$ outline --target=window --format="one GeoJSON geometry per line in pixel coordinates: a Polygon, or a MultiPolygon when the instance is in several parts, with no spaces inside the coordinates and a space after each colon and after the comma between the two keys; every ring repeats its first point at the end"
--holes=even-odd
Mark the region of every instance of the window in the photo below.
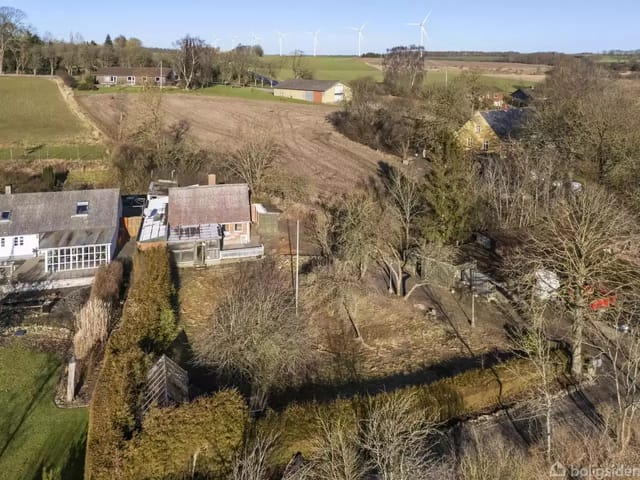
{"type": "Polygon", "coordinates": [[[77,202],[76,209],[76,215],[88,215],[88,210],[89,206],[88,202],[84,201],[82,202],[77,202]]]}
{"type": "Polygon", "coordinates": [[[132,85],[135,84],[135,78],[137,77],[133,76],[128,76],[127,78],[127,82],[132,85]]]}
{"type": "Polygon", "coordinates": [[[46,271],[51,272],[96,268],[103,264],[109,263],[110,259],[110,245],[94,245],[64,248],[58,248],[46,250],[45,255],[45,259],[46,271]]]}
{"type": "Polygon", "coordinates": [[[475,129],[476,133],[480,133],[481,132],[481,128],[480,125],[476,124],[475,125],[475,129]]]}
{"type": "Polygon", "coordinates": [[[13,245],[16,246],[23,246],[24,244],[24,237],[14,237],[13,240],[13,245]]]}
{"type": "Polygon", "coordinates": [[[489,142],[488,140],[484,140],[482,150],[484,151],[488,151],[489,147],[489,142]]]}
{"type": "Polygon", "coordinates": [[[158,82],[160,82],[160,78],[158,75],[156,78],[155,76],[155,81],[158,82]]]}
{"type": "Polygon", "coordinates": [[[11,218],[11,211],[4,211],[0,212],[0,221],[9,221],[11,218]]]}
{"type": "Polygon", "coordinates": [[[243,230],[243,225],[241,224],[234,224],[234,231],[237,232],[242,232],[243,230]]]}
{"type": "Polygon", "coordinates": [[[0,238],[0,248],[4,248],[5,246],[5,238],[3,237],[4,238],[0,238]]]}
{"type": "Polygon", "coordinates": [[[112,83],[117,83],[117,76],[110,76],[109,80],[111,84],[112,83]]]}
{"type": "Polygon", "coordinates": [[[472,138],[468,137],[470,138],[467,138],[467,147],[471,147],[472,145],[472,138]]]}

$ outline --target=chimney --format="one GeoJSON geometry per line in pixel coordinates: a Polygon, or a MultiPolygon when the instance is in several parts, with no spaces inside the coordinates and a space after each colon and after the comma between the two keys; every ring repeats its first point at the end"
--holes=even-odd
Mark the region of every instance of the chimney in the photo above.
{"type": "Polygon", "coordinates": [[[209,186],[214,185],[216,185],[216,174],[208,174],[208,184],[209,186]]]}
{"type": "Polygon", "coordinates": [[[5,188],[5,195],[11,195],[12,193],[12,189],[11,185],[6,185],[5,188]]]}

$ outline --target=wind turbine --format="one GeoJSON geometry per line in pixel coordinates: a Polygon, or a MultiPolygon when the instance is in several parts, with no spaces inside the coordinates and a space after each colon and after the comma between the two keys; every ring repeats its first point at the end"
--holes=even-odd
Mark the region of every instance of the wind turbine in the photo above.
{"type": "Polygon", "coordinates": [[[320,32],[320,30],[316,30],[315,32],[307,32],[308,34],[313,35],[313,55],[314,57],[317,56],[318,38],[318,36],[320,32]]]}
{"type": "Polygon", "coordinates": [[[215,38],[214,43],[214,47],[217,49],[221,48],[220,47],[220,43],[221,39],[219,38],[215,38]]]}
{"type": "Polygon", "coordinates": [[[282,56],[283,54],[283,42],[284,38],[289,34],[278,31],[279,32],[276,32],[278,36],[279,46],[279,55],[282,56]]]}
{"type": "Polygon", "coordinates": [[[253,45],[257,45],[259,40],[262,38],[254,33],[251,34],[252,37],[253,45]]]}
{"type": "Polygon", "coordinates": [[[362,24],[359,28],[357,27],[352,27],[351,29],[357,32],[358,36],[358,57],[362,56],[361,47],[363,36],[363,31],[366,25],[367,24],[362,24]]]}
{"type": "Polygon", "coordinates": [[[428,35],[425,27],[426,23],[429,18],[431,14],[431,10],[429,12],[421,22],[408,23],[409,26],[418,26],[420,29],[420,45],[422,48],[424,52],[425,49],[425,38],[429,39],[428,38],[428,35]]]}
{"type": "Polygon", "coordinates": [[[237,45],[238,37],[239,36],[235,35],[231,37],[231,50],[233,50],[237,45]]]}

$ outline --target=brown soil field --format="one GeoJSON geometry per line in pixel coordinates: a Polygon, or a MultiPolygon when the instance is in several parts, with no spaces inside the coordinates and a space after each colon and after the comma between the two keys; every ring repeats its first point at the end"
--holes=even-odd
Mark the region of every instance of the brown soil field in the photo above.
{"type": "MultiPolygon", "coordinates": [[[[514,75],[543,75],[553,67],[541,64],[533,64],[502,62],[480,61],[474,61],[429,59],[425,61],[426,69],[437,70],[446,68],[451,71],[460,70],[472,70],[487,74],[504,74],[510,77],[514,75]]],[[[382,62],[382,58],[372,58],[366,59],[366,63],[376,68],[381,68],[382,62]]]]}
{"type": "MultiPolygon", "coordinates": [[[[335,110],[324,106],[277,103],[240,99],[181,94],[171,94],[164,97],[162,107],[168,120],[188,120],[191,125],[191,133],[202,146],[213,146],[224,148],[234,148],[244,136],[250,136],[254,130],[264,130],[276,137],[281,144],[282,150],[279,162],[284,171],[294,176],[303,177],[315,193],[348,191],[359,181],[374,175],[379,161],[398,162],[394,157],[376,151],[348,139],[336,131],[326,118],[335,110]]],[[[117,134],[119,120],[135,109],[141,97],[134,94],[97,94],[78,97],[78,101],[101,129],[113,137],[117,134]]]]}

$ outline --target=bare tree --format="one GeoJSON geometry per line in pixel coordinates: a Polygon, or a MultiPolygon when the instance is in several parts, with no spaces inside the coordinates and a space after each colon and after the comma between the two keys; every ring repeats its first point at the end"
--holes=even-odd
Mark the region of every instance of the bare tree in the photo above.
{"type": "Polygon", "coordinates": [[[271,134],[267,132],[255,132],[246,136],[242,143],[231,154],[230,161],[225,165],[231,173],[241,178],[244,182],[248,184],[252,193],[261,192],[265,185],[265,181],[267,173],[273,166],[280,151],[280,147],[271,134]]]}
{"type": "Polygon", "coordinates": [[[246,439],[241,451],[237,455],[234,461],[232,474],[230,475],[229,480],[270,480],[269,460],[275,449],[280,436],[279,432],[259,430],[254,429],[255,431],[249,433],[249,437],[246,439]]]}
{"type": "Polygon", "coordinates": [[[303,317],[295,317],[294,296],[286,275],[271,259],[240,266],[230,286],[220,300],[212,315],[208,326],[194,342],[197,363],[210,367],[223,374],[239,376],[249,382],[256,407],[264,407],[267,397],[272,390],[296,382],[305,372],[311,355],[307,325],[303,317]]]}
{"type": "Polygon", "coordinates": [[[423,48],[413,45],[408,47],[404,46],[399,46],[388,49],[383,61],[384,82],[393,94],[398,95],[406,95],[412,92],[416,89],[422,86],[424,75],[424,65],[423,48]]]}
{"type": "Polygon", "coordinates": [[[630,237],[635,230],[633,218],[621,206],[616,197],[599,188],[592,186],[580,192],[571,192],[540,222],[528,232],[525,240],[512,256],[513,263],[519,275],[525,272],[531,273],[544,271],[553,272],[560,280],[560,287],[556,293],[566,312],[570,315],[572,324],[572,373],[578,379],[582,373],[582,353],[583,333],[586,317],[592,310],[590,306],[592,295],[604,289],[612,289],[624,282],[631,267],[620,260],[619,255],[623,253],[630,237]]]}
{"type": "Polygon", "coordinates": [[[22,11],[13,7],[2,6],[0,9],[0,74],[4,74],[4,58],[6,52],[16,40],[17,37],[23,29],[23,23],[26,18],[26,14],[22,11]]]}
{"type": "Polygon", "coordinates": [[[201,69],[202,54],[205,49],[206,45],[204,40],[198,37],[192,37],[188,35],[174,43],[177,49],[176,62],[180,77],[184,84],[185,90],[189,90],[194,86],[194,82],[201,69]]]}
{"type": "Polygon", "coordinates": [[[434,423],[424,410],[420,409],[415,395],[404,392],[396,392],[371,399],[368,417],[362,422],[360,444],[367,457],[367,464],[370,470],[376,472],[380,480],[414,480],[427,477],[432,462],[428,436],[435,433],[434,423]]]}
{"type": "Polygon", "coordinates": [[[302,51],[296,50],[293,55],[292,60],[291,68],[294,74],[294,78],[309,79],[313,79],[313,72],[310,67],[302,51]]]}

